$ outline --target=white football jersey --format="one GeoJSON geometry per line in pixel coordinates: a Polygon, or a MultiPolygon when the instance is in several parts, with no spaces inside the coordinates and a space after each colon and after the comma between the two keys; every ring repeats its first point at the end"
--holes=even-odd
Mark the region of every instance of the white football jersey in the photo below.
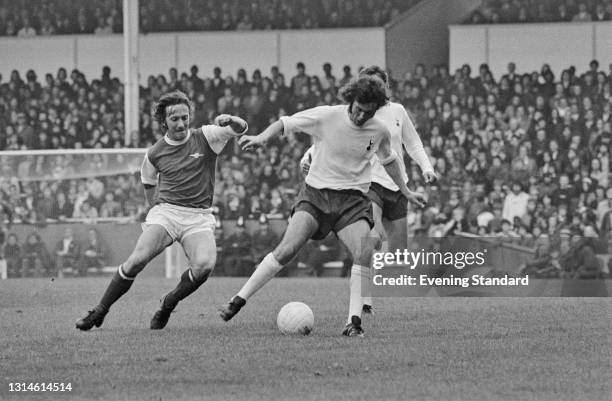
{"type": "Polygon", "coordinates": [[[285,133],[292,133],[303,132],[313,137],[312,161],[309,172],[305,180],[308,185],[320,189],[325,188],[338,190],[347,189],[355,189],[364,193],[368,192],[372,178],[372,169],[371,160],[375,155],[381,140],[389,132],[384,123],[375,116],[360,126],[355,125],[349,118],[348,105],[337,105],[335,106],[320,106],[299,112],[289,117],[281,117],[285,133]]]}

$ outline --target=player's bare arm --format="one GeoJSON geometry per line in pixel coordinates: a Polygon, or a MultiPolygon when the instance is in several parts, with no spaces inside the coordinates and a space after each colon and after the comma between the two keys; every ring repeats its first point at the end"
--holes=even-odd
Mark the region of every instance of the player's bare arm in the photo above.
{"type": "Polygon", "coordinates": [[[392,150],[388,132],[382,139],[377,151],[377,155],[381,163],[384,167],[386,171],[395,183],[400,188],[400,192],[408,199],[408,201],[420,207],[424,207],[426,202],[424,196],[416,192],[410,190],[402,179],[401,168],[397,153],[392,150]]]}
{"type": "Polygon", "coordinates": [[[141,180],[144,187],[144,191],[146,204],[149,209],[155,205],[155,198],[157,186],[158,172],[154,165],[150,162],[148,158],[148,154],[146,154],[143,160],[141,167],[141,180]]]}
{"type": "Polygon", "coordinates": [[[300,166],[302,174],[305,176],[308,174],[312,160],[312,154],[314,146],[311,146],[305,153],[300,161],[300,166]]]}
{"type": "Polygon", "coordinates": [[[243,151],[252,149],[258,147],[262,147],[271,139],[284,133],[284,124],[280,120],[273,123],[260,134],[255,136],[242,136],[239,140],[239,144],[243,151]]]}
{"type": "Polygon", "coordinates": [[[149,208],[153,207],[155,204],[155,197],[156,187],[155,185],[147,184],[143,184],[144,188],[145,199],[148,207],[149,208]]]}
{"type": "Polygon", "coordinates": [[[227,114],[222,114],[218,116],[214,120],[215,125],[222,127],[229,127],[233,130],[235,134],[239,135],[243,135],[247,131],[248,127],[247,122],[243,119],[239,117],[227,114]]]}
{"type": "Polygon", "coordinates": [[[412,121],[406,112],[404,111],[405,115],[404,116],[405,121],[402,127],[402,143],[405,150],[412,159],[415,160],[421,169],[424,179],[427,184],[432,184],[436,182],[438,178],[430,161],[428,156],[425,151],[421,140],[412,121]]]}

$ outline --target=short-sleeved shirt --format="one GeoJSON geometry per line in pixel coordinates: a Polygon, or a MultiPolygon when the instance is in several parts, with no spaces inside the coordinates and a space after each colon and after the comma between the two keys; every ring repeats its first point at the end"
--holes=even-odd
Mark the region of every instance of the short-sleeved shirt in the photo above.
{"type": "Polygon", "coordinates": [[[305,181],[309,185],[314,188],[339,190],[352,189],[367,193],[372,179],[370,159],[374,156],[383,137],[389,134],[383,122],[375,117],[368,120],[361,126],[356,125],[349,119],[348,105],[338,105],[336,106],[320,106],[297,113],[289,117],[281,117],[285,133],[292,133],[302,132],[312,136],[314,147],[310,169],[305,181]]]}
{"type": "Polygon", "coordinates": [[[223,149],[228,140],[237,134],[229,127],[221,127],[213,125],[205,125],[199,129],[189,130],[186,138],[180,141],[172,140],[166,135],[155,143],[146,153],[141,169],[141,180],[143,184],[158,185],[158,195],[156,199],[156,204],[165,203],[186,207],[207,209],[212,206],[215,179],[215,171],[217,156],[223,149]]]}

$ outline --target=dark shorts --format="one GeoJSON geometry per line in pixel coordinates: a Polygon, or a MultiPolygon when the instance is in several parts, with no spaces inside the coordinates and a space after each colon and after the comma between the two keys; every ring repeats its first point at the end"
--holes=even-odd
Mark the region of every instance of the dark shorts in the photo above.
{"type": "Polygon", "coordinates": [[[400,191],[393,191],[377,183],[373,182],[367,195],[373,203],[377,204],[382,210],[382,217],[391,221],[400,219],[406,217],[408,200],[402,195],[400,191]]]}
{"type": "Polygon", "coordinates": [[[330,231],[337,233],[344,228],[362,219],[366,221],[372,229],[374,225],[372,207],[370,199],[364,194],[357,190],[343,190],[317,189],[305,184],[299,192],[296,202],[292,208],[291,215],[298,211],[304,211],[310,214],[317,220],[319,227],[317,231],[312,237],[312,239],[319,240],[324,238],[328,235],[330,231]]]}

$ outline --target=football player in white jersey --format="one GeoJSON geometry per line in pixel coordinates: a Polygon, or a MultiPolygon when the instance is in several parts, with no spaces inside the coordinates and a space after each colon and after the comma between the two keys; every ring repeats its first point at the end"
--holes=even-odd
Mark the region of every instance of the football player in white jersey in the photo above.
{"type": "MultiPolygon", "coordinates": [[[[376,156],[372,161],[372,183],[368,195],[372,201],[375,225],[373,235],[381,239],[381,245],[380,252],[393,251],[407,247],[407,200],[401,193],[398,187],[387,173],[376,156]],[[396,239],[390,245],[389,237],[396,239]]],[[[402,156],[404,149],[412,159],[416,161],[421,169],[425,182],[430,184],[436,182],[437,176],[425,151],[422,143],[414,126],[403,105],[388,101],[384,106],[380,107],[376,113],[375,117],[383,121],[389,130],[391,137],[391,147],[400,156],[399,160],[403,182],[407,183],[408,179],[402,156]]],[[[381,80],[388,91],[388,75],[383,69],[377,66],[370,66],[361,70],[358,76],[374,76],[381,80]]],[[[371,313],[372,309],[371,288],[372,284],[371,277],[364,287],[363,302],[363,313],[371,313]]],[[[313,147],[307,150],[300,162],[302,171],[306,176],[309,171],[312,157],[313,147]]]]}
{"type": "Polygon", "coordinates": [[[371,200],[367,196],[372,176],[370,160],[376,155],[405,198],[419,206],[424,206],[424,197],[408,189],[401,172],[401,165],[397,153],[392,150],[389,130],[382,121],[374,117],[378,109],[387,103],[386,89],[379,78],[362,77],[342,88],[341,93],[347,104],[334,106],[320,106],[297,113],[290,117],[284,117],[272,124],[260,135],[242,137],[239,142],[244,149],[262,146],[270,139],[284,133],[303,132],[311,136],[315,144],[310,171],[292,209],[292,217],[280,244],[264,258],[247,282],[221,311],[221,317],[227,322],[245,305],[246,301],[290,261],[310,238],[321,239],[333,231],[350,251],[354,262],[351,272],[348,322],[342,333],[348,336],[362,336],[361,317],[363,301],[361,295],[361,282],[369,276],[370,262],[375,243],[368,237],[374,225],[371,200]]]}

